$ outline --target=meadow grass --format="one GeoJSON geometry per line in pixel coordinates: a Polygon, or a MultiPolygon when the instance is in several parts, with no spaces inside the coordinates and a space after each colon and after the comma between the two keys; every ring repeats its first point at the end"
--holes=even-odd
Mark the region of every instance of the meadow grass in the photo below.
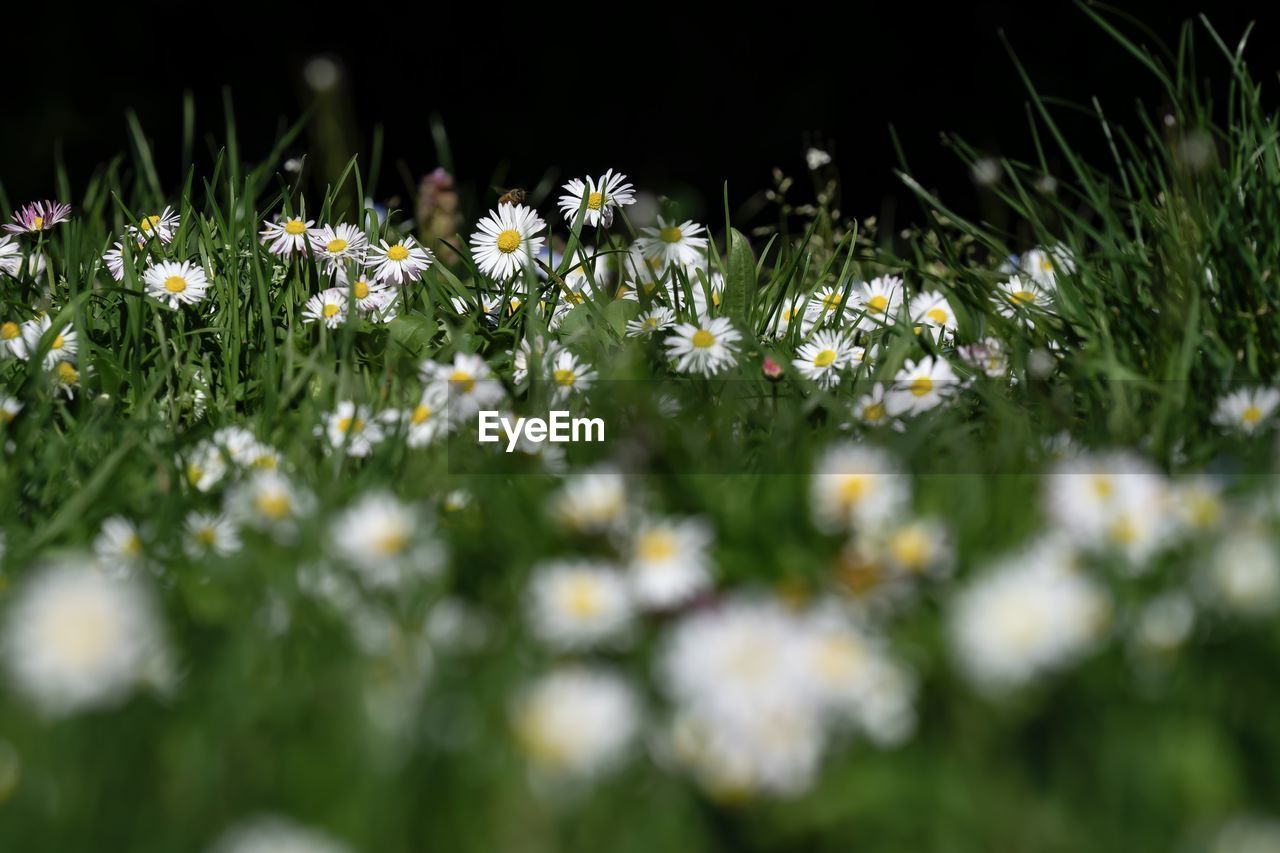
{"type": "MultiPolygon", "coordinates": [[[[1116,120],[1094,104],[1060,105],[1027,82],[1035,161],[990,160],[958,138],[949,144],[1017,222],[1010,230],[961,217],[901,168],[924,224],[894,235],[835,210],[841,164],[810,151],[814,201],[751,229],[734,221],[725,190],[723,222],[686,223],[669,202],[590,178],[559,213],[553,184],[508,207],[460,215],[451,176],[435,176],[412,212],[383,209],[355,158],[323,193],[309,192],[309,166],[281,167],[303,125],[291,126],[259,162],[242,158],[230,101],[212,170],[163,176],[142,127],[130,118],[130,151],[75,188],[61,170],[52,189],[74,208],[67,221],[15,234],[0,257],[4,359],[0,363],[3,653],[11,675],[0,700],[0,848],[19,850],[573,850],[1232,849],[1280,842],[1273,820],[1280,737],[1272,705],[1280,589],[1274,473],[1280,200],[1278,124],[1241,56],[1204,22],[1170,50],[1146,47],[1097,18],[1165,92],[1165,105],[1116,120]],[[478,445],[474,417],[479,408],[537,416],[557,407],[607,424],[602,444],[478,445]],[[1111,162],[1083,163],[1062,122],[1083,112],[1109,143],[1111,162]],[[371,248],[330,262],[318,227],[351,224],[371,248]],[[1213,66],[1226,66],[1228,99],[1214,103],[1196,65],[1206,41],[1213,66]],[[418,244],[434,256],[398,283],[388,271],[418,244]],[[514,262],[513,275],[494,275],[486,259],[514,262]],[[175,287],[165,262],[189,262],[175,287]],[[103,257],[119,243],[119,278],[103,257]]],[[[182,163],[197,145],[189,104],[182,163]]]]}

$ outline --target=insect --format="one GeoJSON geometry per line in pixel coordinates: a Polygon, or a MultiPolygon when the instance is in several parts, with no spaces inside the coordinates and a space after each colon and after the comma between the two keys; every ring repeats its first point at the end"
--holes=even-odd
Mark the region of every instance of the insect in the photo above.
{"type": "Polygon", "coordinates": [[[495,191],[499,191],[500,195],[498,202],[499,206],[506,204],[518,204],[523,203],[526,197],[526,191],[522,188],[517,187],[504,190],[499,190],[495,187],[495,191]]]}
{"type": "Polygon", "coordinates": [[[610,228],[613,223],[613,208],[607,204],[600,212],[600,227],[606,229],[610,228]]]}

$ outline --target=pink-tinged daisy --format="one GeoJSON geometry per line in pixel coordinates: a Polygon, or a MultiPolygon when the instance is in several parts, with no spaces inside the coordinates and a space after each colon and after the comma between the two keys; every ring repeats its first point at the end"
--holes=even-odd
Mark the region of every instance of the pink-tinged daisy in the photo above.
{"type": "Polygon", "coordinates": [[[124,276],[124,251],[122,242],[116,242],[113,247],[103,254],[102,259],[106,265],[111,276],[116,281],[122,281],[124,276]]]}
{"type": "Polygon", "coordinates": [[[477,223],[477,231],[472,235],[470,243],[474,260],[483,273],[497,280],[506,280],[532,261],[542,247],[545,238],[535,236],[545,228],[545,223],[532,208],[521,205],[503,204],[477,223]]]}
{"type": "Polygon", "coordinates": [[[694,267],[701,264],[707,244],[704,227],[691,221],[676,224],[659,217],[657,227],[645,227],[642,235],[637,241],[637,245],[646,261],[656,264],[660,270],[670,266],[694,267]]]}
{"type": "Polygon", "coordinates": [[[142,218],[137,226],[129,226],[129,232],[135,236],[140,246],[150,239],[158,239],[163,245],[171,242],[179,227],[180,218],[171,206],[166,206],[160,214],[149,215],[142,218]]]}
{"type": "Polygon", "coordinates": [[[427,249],[419,245],[413,237],[407,235],[391,245],[385,240],[380,241],[380,246],[370,247],[368,265],[373,272],[375,280],[401,285],[417,279],[435,261],[432,253],[427,249]]]}
{"type": "Polygon", "coordinates": [[[603,222],[604,227],[610,227],[615,209],[635,203],[634,186],[626,182],[626,176],[610,169],[597,180],[589,176],[584,180],[576,178],[563,185],[566,194],[560,197],[559,206],[566,221],[572,224],[585,203],[584,223],[598,228],[603,222]]]}
{"type": "Polygon", "coordinates": [[[209,285],[206,275],[201,267],[188,261],[162,261],[145,270],[144,279],[147,293],[175,310],[184,305],[196,304],[204,299],[209,285]]]}
{"type": "Polygon", "coordinates": [[[363,265],[368,246],[367,236],[357,226],[349,224],[340,224],[336,226],[325,225],[309,231],[309,236],[316,259],[322,263],[328,272],[341,268],[348,260],[363,265]]]}
{"type": "Polygon", "coordinates": [[[314,224],[313,220],[304,220],[298,216],[282,218],[273,223],[264,223],[264,230],[260,233],[261,241],[268,246],[268,251],[279,256],[289,256],[305,252],[308,241],[308,232],[314,224]]]}
{"type": "Polygon", "coordinates": [[[7,223],[2,227],[10,233],[18,234],[27,233],[36,233],[47,230],[68,219],[71,211],[70,205],[50,200],[27,203],[12,215],[13,223],[7,223]]]}
{"type": "Polygon", "coordinates": [[[331,287],[309,298],[303,307],[302,316],[304,323],[320,322],[329,329],[334,329],[346,321],[347,315],[348,289],[341,287],[331,287]]]}

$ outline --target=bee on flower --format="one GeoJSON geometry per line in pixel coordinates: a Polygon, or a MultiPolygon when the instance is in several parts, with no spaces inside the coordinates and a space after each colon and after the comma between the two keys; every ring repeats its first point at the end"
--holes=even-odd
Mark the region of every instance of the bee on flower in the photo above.
{"type": "Polygon", "coordinates": [[[502,204],[478,222],[470,241],[473,258],[482,273],[498,281],[505,281],[527,266],[531,266],[546,238],[537,235],[545,229],[545,222],[533,209],[520,204],[502,204]]]}
{"type": "Polygon", "coordinates": [[[566,221],[572,224],[585,205],[583,221],[587,226],[607,228],[611,226],[614,212],[635,202],[634,188],[626,180],[626,176],[610,169],[598,179],[589,176],[585,179],[574,178],[563,186],[564,193],[559,200],[559,206],[566,221]]]}

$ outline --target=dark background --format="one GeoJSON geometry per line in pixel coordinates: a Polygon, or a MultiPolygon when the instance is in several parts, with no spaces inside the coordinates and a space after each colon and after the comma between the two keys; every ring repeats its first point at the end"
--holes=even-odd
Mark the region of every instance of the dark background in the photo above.
{"type": "MultiPolygon", "coordinates": [[[[374,126],[383,126],[385,143],[378,195],[405,195],[407,182],[438,164],[427,117],[438,113],[448,131],[459,180],[479,190],[496,183],[534,187],[551,169],[558,178],[616,167],[645,187],[717,200],[726,179],[735,203],[770,184],[774,165],[800,176],[806,144],[818,141],[835,154],[845,183],[845,210],[856,215],[875,214],[896,198],[909,220],[913,206],[892,172],[898,161],[888,128],[895,127],[914,174],[964,212],[973,209],[975,192],[967,171],[941,143],[942,132],[956,132],[990,154],[1029,155],[1025,90],[999,34],[1006,37],[1043,94],[1083,103],[1097,94],[1111,117],[1129,121],[1137,97],[1159,105],[1155,82],[1080,9],[1063,1],[996,0],[931,7],[915,3],[783,4],[771,18],[752,13],[746,5],[715,14],[682,4],[595,6],[579,12],[534,7],[518,15],[498,5],[459,14],[431,6],[415,11],[373,4],[235,7],[121,7],[95,12],[62,7],[44,20],[11,22],[4,53],[17,56],[6,67],[0,134],[0,176],[10,202],[53,194],[55,153],[60,151],[78,195],[93,168],[129,146],[124,111],[131,106],[154,144],[161,177],[173,192],[181,178],[182,92],[194,93],[197,166],[209,166],[209,151],[222,141],[222,88],[232,91],[244,158],[261,158],[284,123],[298,117],[313,98],[301,72],[308,60],[326,54],[343,70],[337,96],[326,100],[327,125],[296,148],[363,152],[366,167],[374,126]]],[[[1218,30],[1233,44],[1251,19],[1259,23],[1247,54],[1256,77],[1273,81],[1280,56],[1280,16],[1275,5],[1216,3],[1207,11],[1218,30]]],[[[1151,34],[1115,20],[1144,41],[1176,44],[1179,25],[1210,3],[1173,1],[1122,4],[1151,34]]],[[[1196,41],[1204,73],[1225,81],[1225,65],[1201,30],[1196,41]]],[[[1095,125],[1083,124],[1075,141],[1088,157],[1104,163],[1107,154],[1095,125]]]]}

